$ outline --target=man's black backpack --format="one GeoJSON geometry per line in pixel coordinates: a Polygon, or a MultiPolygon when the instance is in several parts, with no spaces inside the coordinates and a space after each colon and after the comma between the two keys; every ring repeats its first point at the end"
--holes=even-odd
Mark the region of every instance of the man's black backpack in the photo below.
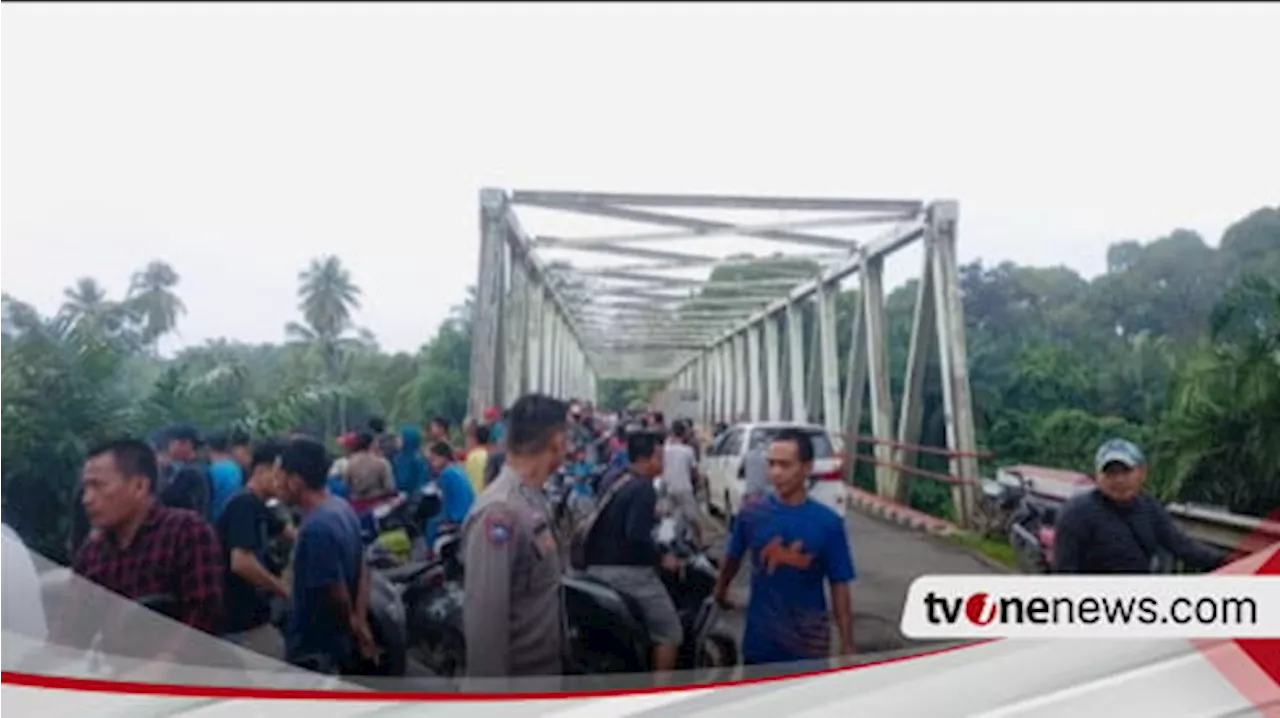
{"type": "Polygon", "coordinates": [[[574,570],[581,571],[586,569],[588,565],[586,554],[586,549],[591,532],[599,518],[610,504],[612,500],[633,478],[631,473],[627,472],[615,480],[603,494],[590,514],[581,522],[576,525],[570,539],[569,554],[570,565],[574,570]]]}

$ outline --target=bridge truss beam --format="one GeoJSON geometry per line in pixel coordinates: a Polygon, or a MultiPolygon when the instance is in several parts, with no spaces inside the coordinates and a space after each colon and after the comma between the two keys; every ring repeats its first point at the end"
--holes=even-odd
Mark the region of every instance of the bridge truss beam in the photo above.
{"type": "MultiPolygon", "coordinates": [[[[939,368],[952,477],[976,477],[978,473],[956,252],[958,206],[954,201],[619,194],[482,190],[480,272],[474,325],[470,409],[474,416],[491,404],[507,405],[529,391],[595,402],[602,379],[666,380],[664,397],[683,396],[697,407],[694,418],[701,423],[778,420],[820,424],[849,441],[862,433],[864,402],[875,444],[877,493],[903,501],[907,488],[900,468],[917,460],[909,451],[892,448],[921,442],[926,376],[933,361],[939,368]],[[918,241],[924,250],[903,391],[897,412],[891,389],[883,273],[886,258],[918,241]],[[609,220],[643,223],[677,231],[598,234],[581,237],[526,233],[516,212],[521,205],[609,220]],[[735,234],[748,242],[770,241],[807,251],[743,257],[666,250],[667,245],[735,234]],[[705,219],[676,212],[715,209],[822,212],[824,218],[763,222],[705,219]],[[775,259],[782,260],[770,277],[711,281],[708,269],[775,259]],[[838,299],[843,281],[857,276],[860,301],[849,326],[839,326],[838,299]],[[879,226],[882,234],[866,243],[822,231],[879,226]],[[549,252],[589,254],[597,263],[591,266],[543,259],[549,252]],[[787,274],[799,259],[814,263],[818,273],[787,274]],[[703,278],[686,276],[701,266],[703,278]]],[[[953,498],[961,518],[973,509],[972,485],[956,483],[953,498]]]]}

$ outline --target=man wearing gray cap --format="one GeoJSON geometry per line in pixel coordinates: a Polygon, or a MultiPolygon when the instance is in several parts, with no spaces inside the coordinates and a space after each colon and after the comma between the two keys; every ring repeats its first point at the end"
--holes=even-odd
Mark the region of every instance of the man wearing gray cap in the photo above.
{"type": "Polygon", "coordinates": [[[1152,573],[1158,552],[1163,550],[1193,566],[1208,570],[1218,567],[1227,555],[1200,544],[1176,527],[1162,503],[1142,492],[1147,470],[1147,462],[1142,452],[1134,443],[1121,439],[1113,439],[1103,443],[1095,455],[1096,489],[1071,498],[1060,514],[1056,526],[1054,552],[1054,571],[1058,573],[1103,574],[1152,573]]]}

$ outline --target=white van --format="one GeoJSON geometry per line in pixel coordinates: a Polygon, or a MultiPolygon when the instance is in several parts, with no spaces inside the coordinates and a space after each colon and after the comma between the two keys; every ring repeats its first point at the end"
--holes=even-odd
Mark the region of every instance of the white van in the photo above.
{"type": "Polygon", "coordinates": [[[810,497],[844,516],[848,508],[848,492],[844,479],[844,466],[841,458],[842,446],[838,437],[832,437],[824,426],[783,422],[764,422],[734,425],[714,441],[703,460],[703,470],[707,477],[709,507],[727,517],[735,516],[740,508],[745,489],[744,459],[749,451],[764,447],[782,429],[797,429],[810,435],[814,448],[813,483],[810,489],[810,497]]]}

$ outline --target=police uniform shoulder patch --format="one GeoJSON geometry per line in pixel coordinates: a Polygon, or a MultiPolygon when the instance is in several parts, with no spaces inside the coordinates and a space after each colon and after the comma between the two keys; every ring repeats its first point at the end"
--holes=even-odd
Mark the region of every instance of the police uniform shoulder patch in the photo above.
{"type": "Polygon", "coordinates": [[[485,535],[490,544],[500,546],[507,544],[511,539],[514,532],[514,523],[512,519],[505,511],[491,511],[486,514],[483,527],[485,535]]]}

